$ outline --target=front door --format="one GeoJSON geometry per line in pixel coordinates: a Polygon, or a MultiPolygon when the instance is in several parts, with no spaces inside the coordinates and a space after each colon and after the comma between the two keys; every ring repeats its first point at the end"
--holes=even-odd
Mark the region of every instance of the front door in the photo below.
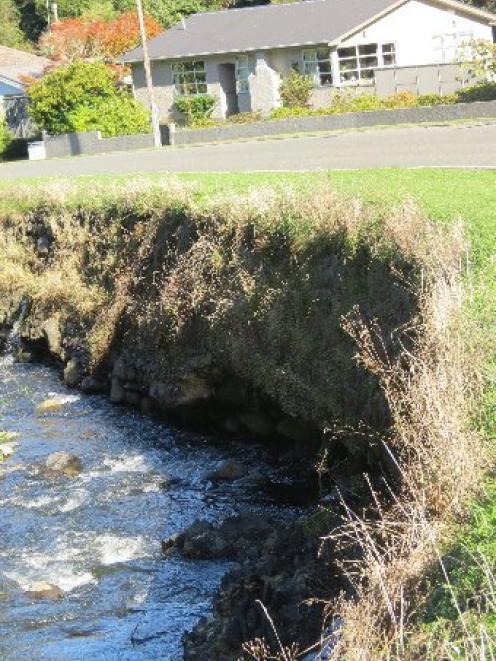
{"type": "Polygon", "coordinates": [[[235,65],[230,63],[219,64],[218,71],[219,69],[219,80],[225,102],[225,109],[226,117],[239,113],[237,89],[236,88],[236,80],[235,65]]]}

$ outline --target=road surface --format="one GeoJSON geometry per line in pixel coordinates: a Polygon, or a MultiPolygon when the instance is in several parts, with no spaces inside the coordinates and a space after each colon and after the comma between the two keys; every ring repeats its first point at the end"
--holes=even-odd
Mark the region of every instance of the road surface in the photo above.
{"type": "Polygon", "coordinates": [[[138,173],[189,172],[291,171],[325,169],[347,169],[381,167],[443,167],[496,168],[496,126],[496,122],[437,126],[425,126],[379,129],[341,133],[239,142],[125,152],[41,161],[0,164],[0,180],[35,177],[138,173]]]}

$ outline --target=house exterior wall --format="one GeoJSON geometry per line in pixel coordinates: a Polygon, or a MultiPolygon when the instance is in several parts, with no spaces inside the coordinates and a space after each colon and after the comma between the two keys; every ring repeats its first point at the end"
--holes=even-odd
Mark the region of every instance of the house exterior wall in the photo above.
{"type": "Polygon", "coordinates": [[[437,53],[434,46],[434,36],[453,33],[472,33],[475,38],[492,40],[492,28],[488,25],[460,13],[440,8],[426,1],[410,0],[410,1],[374,23],[364,30],[350,37],[338,45],[342,47],[371,43],[383,43],[394,42],[396,46],[397,67],[437,63],[437,53]]]}
{"type": "MultiPolygon", "coordinates": [[[[356,93],[377,93],[383,96],[390,89],[409,90],[420,94],[432,91],[445,94],[455,90],[461,84],[446,73],[447,67],[440,69],[437,65],[439,54],[434,37],[441,35],[459,33],[469,35],[474,38],[492,40],[492,27],[461,12],[442,9],[429,0],[411,0],[366,28],[348,37],[334,47],[331,53],[334,76],[334,86],[315,87],[311,96],[311,105],[317,108],[328,106],[332,92],[341,87],[337,48],[376,43],[394,43],[396,51],[396,67],[389,67],[378,71],[377,80],[359,86],[347,84],[345,88],[356,93]]],[[[279,88],[282,77],[296,66],[303,71],[302,48],[272,49],[247,54],[249,61],[249,92],[238,93],[239,112],[257,111],[265,115],[280,104],[279,88]]],[[[152,68],[156,98],[161,122],[180,121],[182,116],[174,109],[174,93],[171,61],[154,61],[152,68]]],[[[205,67],[208,93],[218,100],[211,117],[218,119],[226,117],[226,102],[219,76],[219,65],[226,63],[236,64],[236,54],[204,56],[205,67]]],[[[133,78],[136,97],[147,105],[148,99],[143,68],[142,64],[133,66],[133,78]]],[[[328,47],[324,42],[320,47],[328,47]]]]}
{"type": "MultiPolygon", "coordinates": [[[[154,85],[155,98],[161,122],[181,121],[182,115],[174,108],[175,94],[173,79],[172,63],[168,61],[157,61],[152,62],[152,77],[154,85]]],[[[236,64],[236,55],[231,54],[202,58],[205,62],[205,69],[208,94],[213,96],[217,101],[212,114],[213,119],[223,119],[226,114],[226,99],[222,87],[219,74],[219,64],[236,64]]],[[[149,102],[143,64],[133,64],[132,70],[134,94],[136,98],[148,108],[149,102]]],[[[248,112],[252,110],[251,93],[238,93],[239,112],[248,112]]],[[[250,86],[255,78],[256,57],[254,53],[249,55],[250,81],[250,86]]]]}

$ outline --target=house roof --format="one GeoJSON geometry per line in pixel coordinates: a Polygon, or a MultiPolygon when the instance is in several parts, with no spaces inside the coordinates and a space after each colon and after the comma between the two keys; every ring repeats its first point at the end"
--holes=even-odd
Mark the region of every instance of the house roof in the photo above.
{"type": "Polygon", "coordinates": [[[0,45],[0,78],[6,79],[15,85],[23,87],[23,77],[40,77],[50,62],[47,58],[41,57],[28,52],[23,51],[0,45]]]}
{"type": "MultiPolygon", "coordinates": [[[[167,30],[148,42],[150,59],[170,59],[286,47],[331,43],[359,29],[406,2],[406,0],[304,0],[285,4],[276,4],[195,14],[167,30]]],[[[496,15],[470,7],[456,0],[433,0],[438,3],[474,15],[489,22],[496,20],[496,15]]],[[[128,63],[143,61],[142,47],[125,53],[121,60],[128,63]]]]}

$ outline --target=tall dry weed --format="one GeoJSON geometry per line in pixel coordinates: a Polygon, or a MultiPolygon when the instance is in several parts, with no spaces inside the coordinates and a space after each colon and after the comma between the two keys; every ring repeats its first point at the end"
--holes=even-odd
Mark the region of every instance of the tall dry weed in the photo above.
{"type": "MultiPolygon", "coordinates": [[[[339,613],[342,623],[333,652],[333,658],[354,661],[410,658],[409,638],[412,618],[422,599],[421,580],[431,565],[442,562],[441,551],[450,519],[463,514],[468,498],[479,490],[487,458],[482,440],[470,426],[470,417],[480,393],[480,357],[469,338],[470,332],[462,313],[464,301],[462,274],[466,253],[461,224],[454,224],[450,237],[436,227],[428,242],[396,227],[403,248],[421,256],[426,267],[419,316],[416,322],[415,345],[393,360],[385,350],[380,327],[363,321],[357,309],[344,320],[344,327],[357,344],[357,360],[378,378],[392,412],[392,426],[383,446],[396,466],[398,486],[386,485],[386,502],[379,500],[371,487],[373,505],[365,516],[359,516],[348,508],[345,523],[328,537],[348,558],[353,548],[355,559],[343,562],[342,567],[354,589],[354,599],[342,598],[331,606],[330,612],[339,613]]],[[[467,658],[478,658],[477,645],[473,650],[467,635],[467,658]]]]}

